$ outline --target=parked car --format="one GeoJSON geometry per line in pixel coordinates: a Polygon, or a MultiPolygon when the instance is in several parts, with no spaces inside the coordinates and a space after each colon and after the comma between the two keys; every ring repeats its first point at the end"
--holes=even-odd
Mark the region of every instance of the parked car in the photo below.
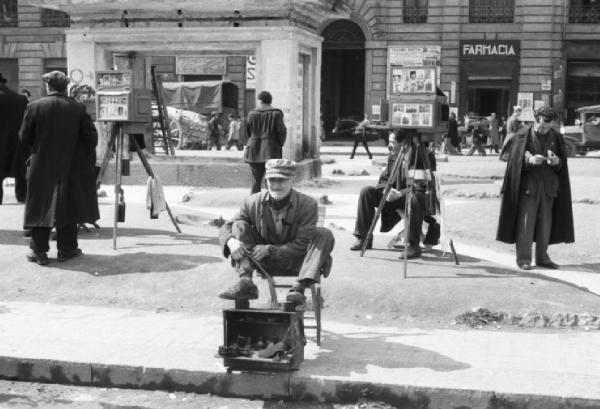
{"type": "Polygon", "coordinates": [[[575,156],[575,154],[585,155],[588,151],[595,150],[600,150],[600,105],[579,107],[576,111],[579,115],[581,125],[569,126],[565,126],[561,127],[561,132],[564,136],[568,156],[575,156]]]}

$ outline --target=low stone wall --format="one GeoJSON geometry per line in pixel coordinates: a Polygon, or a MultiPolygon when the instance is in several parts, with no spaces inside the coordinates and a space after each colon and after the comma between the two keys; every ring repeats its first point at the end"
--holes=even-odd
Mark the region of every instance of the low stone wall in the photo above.
{"type": "MultiPolygon", "coordinates": [[[[208,186],[229,188],[238,187],[249,187],[251,183],[251,174],[249,166],[243,161],[224,158],[220,159],[201,157],[194,158],[186,157],[181,159],[160,157],[149,159],[150,166],[157,177],[163,185],[176,185],[202,187],[208,186]]],[[[143,185],[147,183],[148,176],[141,161],[135,157],[130,163],[130,176],[123,176],[122,185],[143,185]]],[[[307,159],[298,163],[298,172],[297,181],[306,180],[321,176],[321,159],[307,159]]],[[[110,185],[115,183],[115,163],[113,159],[109,164],[102,182],[110,185]]]]}

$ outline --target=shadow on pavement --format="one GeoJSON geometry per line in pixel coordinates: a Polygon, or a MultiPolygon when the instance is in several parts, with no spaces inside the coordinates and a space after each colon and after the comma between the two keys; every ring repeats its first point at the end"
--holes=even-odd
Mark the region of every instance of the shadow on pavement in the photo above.
{"type": "Polygon", "coordinates": [[[581,263],[583,264],[562,265],[561,268],[562,269],[570,271],[574,271],[591,273],[600,274],[600,263],[581,263]]]}
{"type": "Polygon", "coordinates": [[[187,270],[194,268],[201,264],[214,263],[220,263],[224,260],[220,257],[204,256],[197,256],[177,254],[161,254],[141,252],[137,253],[120,254],[115,256],[92,254],[85,254],[82,256],[59,264],[55,259],[51,259],[51,263],[49,266],[57,269],[84,272],[96,276],[106,276],[136,273],[154,273],[187,270]]]}
{"type": "MultiPolygon", "coordinates": [[[[424,368],[439,372],[447,372],[468,369],[471,365],[450,358],[437,352],[414,346],[403,344],[398,341],[404,336],[396,333],[384,334],[359,334],[355,337],[350,334],[341,335],[324,331],[325,339],[323,344],[325,349],[320,351],[314,361],[310,359],[305,360],[304,368],[310,371],[312,366],[319,367],[320,375],[331,376],[349,376],[353,373],[369,373],[368,365],[384,368],[394,369],[401,368],[424,368]]],[[[411,338],[416,334],[409,334],[411,338]]]]}
{"type": "Polygon", "coordinates": [[[0,245],[22,245],[29,246],[29,238],[24,237],[23,230],[0,230],[0,245]]]}

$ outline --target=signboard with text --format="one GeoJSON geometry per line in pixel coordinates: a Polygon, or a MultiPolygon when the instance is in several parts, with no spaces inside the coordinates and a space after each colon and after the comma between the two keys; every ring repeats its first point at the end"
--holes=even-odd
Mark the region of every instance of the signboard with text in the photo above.
{"type": "Polygon", "coordinates": [[[407,45],[405,46],[393,46],[388,48],[388,61],[389,65],[414,67],[421,66],[436,66],[441,59],[441,46],[433,45],[407,45]]]}
{"type": "Polygon", "coordinates": [[[495,59],[518,58],[520,54],[520,41],[512,40],[471,40],[467,41],[461,41],[460,46],[460,56],[464,59],[495,59]]]}

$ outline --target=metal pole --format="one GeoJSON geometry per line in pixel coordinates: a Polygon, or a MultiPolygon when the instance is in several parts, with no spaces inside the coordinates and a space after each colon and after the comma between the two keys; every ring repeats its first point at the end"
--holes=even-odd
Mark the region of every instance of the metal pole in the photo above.
{"type": "Polygon", "coordinates": [[[115,146],[115,186],[114,190],[115,194],[114,209],[113,232],[113,250],[117,250],[117,240],[118,220],[118,216],[119,196],[121,192],[121,165],[122,143],[123,141],[122,126],[119,122],[114,125],[118,128],[117,131],[117,136],[115,146]]]}

